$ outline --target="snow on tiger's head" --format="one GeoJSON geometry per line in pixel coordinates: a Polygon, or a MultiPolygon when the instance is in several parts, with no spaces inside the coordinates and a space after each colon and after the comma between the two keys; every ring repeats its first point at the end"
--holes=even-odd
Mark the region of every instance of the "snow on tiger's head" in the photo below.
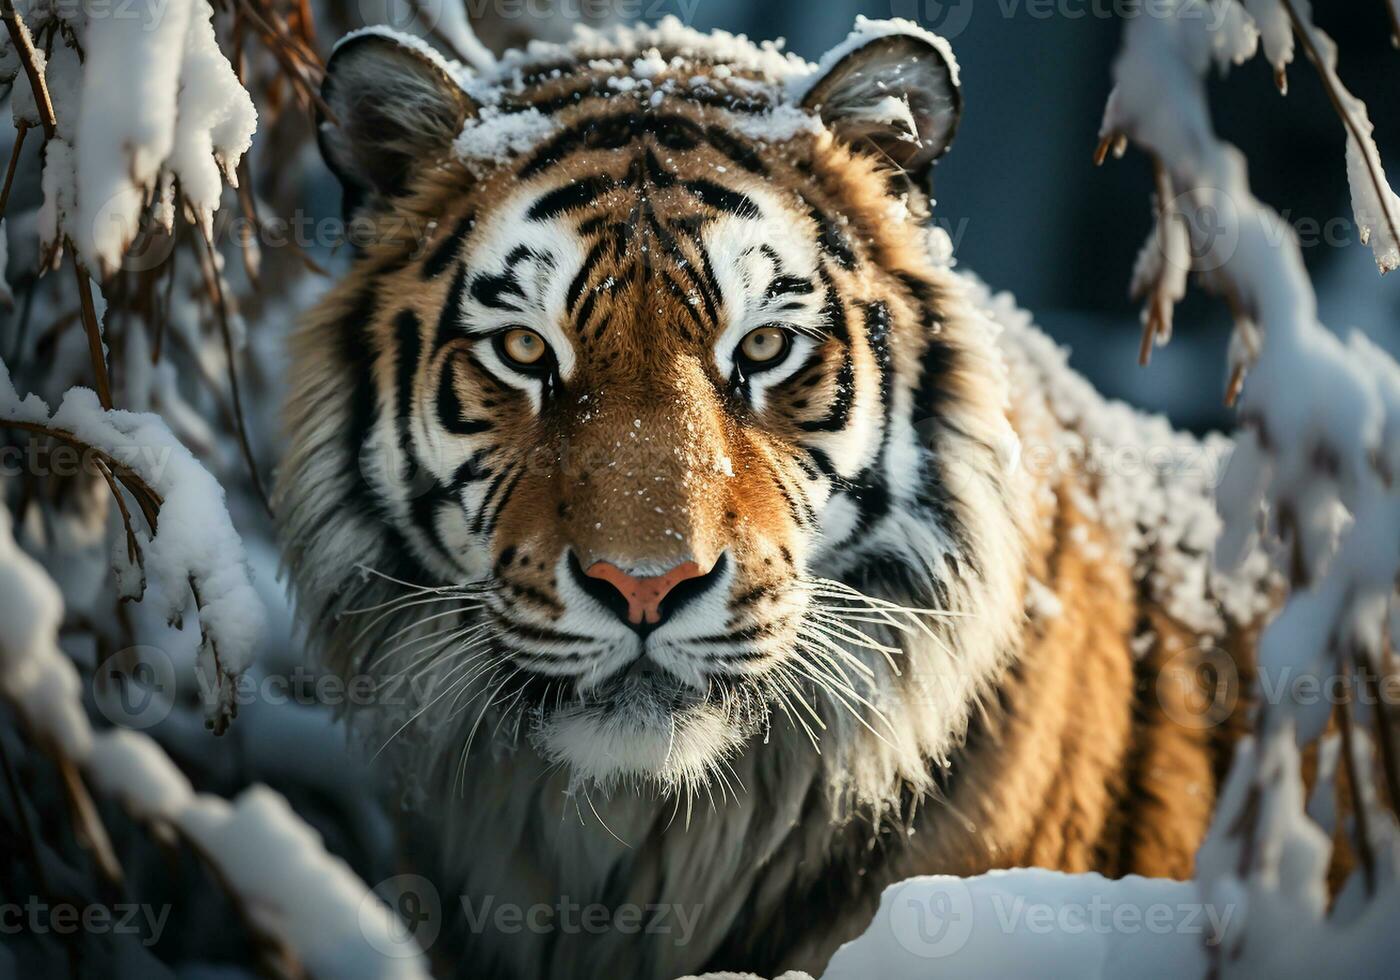
{"type": "Polygon", "coordinates": [[[530,744],[544,757],[600,783],[635,777],[669,786],[702,781],[781,712],[816,741],[811,716],[837,731],[888,723],[908,685],[930,679],[920,718],[894,739],[882,773],[926,779],[925,757],[943,753],[994,667],[995,626],[963,631],[953,665],[946,620],[929,625],[882,603],[972,611],[985,601],[1014,606],[1015,551],[992,448],[1006,424],[981,333],[960,321],[922,247],[928,170],[952,140],[960,106],[956,67],[946,43],[906,22],[865,22],[818,66],[727,35],[700,35],[675,24],[582,35],[566,47],[536,45],[473,74],[414,41],[370,30],[342,40],[328,66],[322,148],[358,220],[373,227],[349,276],[295,338],[290,453],[280,489],[291,571],[321,648],[339,669],[420,681],[398,711],[380,706],[389,723],[423,714],[427,742],[470,752],[453,716],[530,744]],[[393,601],[377,630],[346,611],[393,601]],[[930,662],[900,670],[897,655],[930,662]]]}

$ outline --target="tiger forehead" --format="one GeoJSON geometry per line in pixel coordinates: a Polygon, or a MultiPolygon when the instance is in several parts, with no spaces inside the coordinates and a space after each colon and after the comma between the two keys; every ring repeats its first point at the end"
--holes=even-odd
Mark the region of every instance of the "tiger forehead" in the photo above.
{"type": "Polygon", "coordinates": [[[799,194],[769,177],[753,149],[700,118],[679,115],[666,106],[628,97],[612,99],[588,112],[573,111],[559,134],[505,175],[497,174],[463,204],[449,199],[465,217],[442,219],[443,238],[427,248],[421,262],[424,280],[449,275],[459,266],[468,320],[518,316],[554,319],[587,347],[629,319],[642,323],[662,317],[687,341],[714,336],[733,317],[785,299],[791,313],[808,313],[794,296],[812,296],[818,263],[811,216],[799,194]]]}
{"type": "Polygon", "coordinates": [[[649,96],[667,97],[682,96],[692,104],[745,112],[764,112],[779,100],[779,85],[771,77],[756,69],[716,59],[697,57],[694,52],[682,53],[671,47],[654,48],[619,50],[584,59],[564,59],[518,72],[505,86],[492,92],[506,111],[519,111],[533,108],[548,113],[591,99],[638,93],[649,96]]]}

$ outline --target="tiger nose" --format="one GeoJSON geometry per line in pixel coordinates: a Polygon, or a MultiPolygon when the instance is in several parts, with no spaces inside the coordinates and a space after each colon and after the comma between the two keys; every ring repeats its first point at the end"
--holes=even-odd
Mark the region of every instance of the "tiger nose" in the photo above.
{"type": "Polygon", "coordinates": [[[723,555],[707,573],[694,561],[685,561],[658,575],[640,576],[632,574],[608,561],[596,561],[584,571],[570,555],[576,576],[581,569],[580,584],[622,618],[625,603],[625,620],[634,627],[651,627],[660,624],[663,618],[674,614],[682,604],[706,591],[722,570],[723,555]]]}

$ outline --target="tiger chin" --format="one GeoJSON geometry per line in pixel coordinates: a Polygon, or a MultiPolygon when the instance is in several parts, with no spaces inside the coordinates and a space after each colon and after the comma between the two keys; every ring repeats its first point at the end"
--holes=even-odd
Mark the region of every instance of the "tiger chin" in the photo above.
{"type": "Polygon", "coordinates": [[[866,22],[818,65],[725,34],[701,35],[670,21],[507,54],[493,70],[469,71],[412,40],[370,30],[344,39],[328,63],[321,150],[342,184],[360,244],[347,274],[294,333],[278,505],[287,563],[311,644],[329,670],[374,681],[377,696],[351,718],[396,788],[402,835],[448,902],[434,958],[472,977],[671,977],[708,970],[820,972],[834,949],[864,930],[886,885],[920,873],[968,874],[1017,866],[1187,877],[1244,711],[1236,697],[1268,586],[1260,576],[1206,574],[1218,442],[1200,443],[1098,397],[1022,314],[949,265],[929,227],[933,166],[952,143],[964,101],[948,44],[907,21],[866,22]],[[597,928],[501,929],[462,915],[457,896],[477,907],[601,906],[597,928]]]}

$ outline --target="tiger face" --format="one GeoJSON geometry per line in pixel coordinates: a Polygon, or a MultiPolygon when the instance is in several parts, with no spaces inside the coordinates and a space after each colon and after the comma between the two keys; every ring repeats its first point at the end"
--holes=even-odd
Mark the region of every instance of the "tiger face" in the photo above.
{"type": "Polygon", "coordinates": [[[545,57],[520,56],[475,75],[399,39],[371,32],[343,41],[329,64],[322,149],[346,189],[347,207],[372,229],[347,279],[296,338],[290,455],[280,494],[294,576],[330,641],[322,645],[341,670],[433,678],[405,708],[465,759],[475,738],[524,741],[543,758],[599,785],[634,779],[667,787],[702,782],[776,724],[820,746],[828,731],[860,727],[892,746],[886,779],[902,768],[926,780],[926,758],[955,734],[1005,649],[1000,619],[960,630],[954,622],[1015,592],[1018,563],[1000,467],[1005,424],[994,377],[980,385],[976,332],[938,312],[940,285],[922,247],[923,179],[952,138],[961,101],[947,45],[911,25],[870,33],[818,69],[770,50],[705,45],[666,26],[580,40],[545,57]],[[395,632],[350,633],[346,613],[384,609],[395,632]],[[891,721],[912,703],[931,709],[934,720],[891,721]]]}

